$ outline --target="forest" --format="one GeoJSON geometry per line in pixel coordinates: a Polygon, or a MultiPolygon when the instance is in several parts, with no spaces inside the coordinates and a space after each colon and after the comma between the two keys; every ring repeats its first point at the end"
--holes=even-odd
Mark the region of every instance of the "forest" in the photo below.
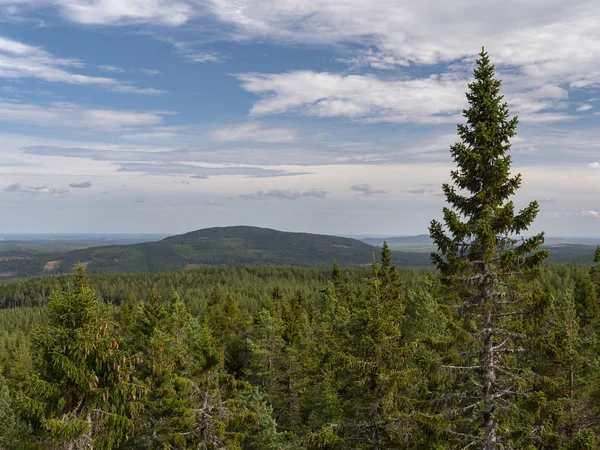
{"type": "Polygon", "coordinates": [[[0,283],[0,448],[13,449],[434,449],[533,449],[588,450],[600,448],[600,245],[593,256],[594,265],[548,265],[543,234],[527,234],[540,209],[536,201],[517,212],[511,199],[521,185],[521,176],[511,172],[510,143],[519,121],[510,115],[488,54],[481,51],[467,95],[466,123],[458,126],[459,141],[449,150],[457,168],[443,189],[446,199],[442,222],[432,220],[429,233],[438,250],[431,255],[434,270],[398,269],[387,243],[369,268],[343,268],[333,261],[329,269],[283,266],[202,267],[183,271],[134,274],[87,274],[81,265],[72,275],[0,283]]]}

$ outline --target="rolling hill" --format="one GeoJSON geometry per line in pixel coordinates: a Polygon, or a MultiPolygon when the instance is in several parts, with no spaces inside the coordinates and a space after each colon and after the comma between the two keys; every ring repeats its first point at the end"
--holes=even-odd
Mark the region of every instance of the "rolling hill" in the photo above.
{"type": "MultiPolygon", "coordinates": [[[[360,240],[342,237],[304,233],[283,232],[271,229],[246,226],[226,227],[204,229],[165,238],[159,241],[123,245],[105,245],[67,250],[67,243],[58,251],[50,251],[51,247],[41,250],[33,248],[13,248],[9,251],[0,251],[0,280],[46,275],[71,273],[78,264],[83,264],[90,273],[118,273],[171,271],[206,266],[265,265],[280,265],[314,267],[329,267],[335,260],[342,266],[353,267],[368,266],[378,254],[384,239],[377,238],[360,240]]],[[[430,263],[430,252],[436,250],[427,235],[387,238],[393,253],[394,264],[401,267],[426,268],[430,263]]],[[[584,245],[552,239],[547,247],[551,253],[550,263],[591,264],[595,248],[586,241],[584,245]]]]}
{"type": "MultiPolygon", "coordinates": [[[[354,239],[316,234],[284,232],[270,229],[244,226],[211,228],[169,237],[159,241],[127,245],[106,245],[53,254],[30,256],[0,256],[0,276],[5,279],[31,276],[70,273],[77,264],[83,264],[90,273],[147,272],[177,270],[212,265],[291,265],[313,267],[328,267],[335,261],[344,266],[364,266],[372,263],[374,254],[378,256],[379,250],[371,245],[354,239]]],[[[403,252],[394,254],[395,264],[408,267],[426,267],[429,263],[429,254],[403,252]]]]}

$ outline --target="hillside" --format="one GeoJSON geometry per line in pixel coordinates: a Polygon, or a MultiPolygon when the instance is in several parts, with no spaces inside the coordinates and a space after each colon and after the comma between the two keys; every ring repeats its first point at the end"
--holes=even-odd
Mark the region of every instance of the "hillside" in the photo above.
{"type": "MultiPolygon", "coordinates": [[[[89,247],[79,244],[60,243],[60,247],[12,246],[9,242],[5,243],[6,251],[0,250],[0,279],[10,279],[34,276],[71,273],[78,264],[83,264],[89,273],[123,273],[168,271],[207,266],[273,265],[315,267],[329,267],[335,261],[346,267],[368,266],[378,254],[382,239],[366,239],[360,240],[342,237],[305,233],[284,232],[271,229],[245,226],[228,227],[203,229],[150,242],[124,245],[105,245],[89,247]]],[[[401,267],[425,268],[429,266],[430,252],[436,249],[425,234],[418,236],[389,238],[388,242],[393,251],[394,263],[401,267]]],[[[591,264],[595,248],[591,245],[563,243],[556,239],[546,246],[551,252],[550,263],[591,264]]]]}
{"type": "MultiPolygon", "coordinates": [[[[9,278],[68,273],[79,263],[84,264],[89,273],[151,272],[175,270],[212,265],[290,265],[312,267],[328,267],[335,261],[344,266],[364,266],[373,262],[373,255],[379,253],[377,248],[355,239],[305,233],[294,233],[246,226],[204,229],[166,238],[160,241],[128,245],[107,245],[54,254],[21,257],[14,255],[0,258],[0,274],[4,279],[9,278]]],[[[429,255],[421,253],[398,253],[394,255],[396,264],[401,266],[424,267],[429,264],[429,255]]]]}
{"type": "MultiPolygon", "coordinates": [[[[578,264],[591,265],[593,262],[593,256],[597,245],[600,245],[600,238],[584,237],[546,237],[544,248],[549,250],[551,256],[546,263],[555,264],[578,264]]],[[[428,235],[418,235],[416,236],[407,236],[383,238],[364,238],[360,241],[375,246],[382,246],[385,241],[396,254],[409,253],[419,253],[428,255],[432,252],[436,252],[437,248],[428,235]]]]}

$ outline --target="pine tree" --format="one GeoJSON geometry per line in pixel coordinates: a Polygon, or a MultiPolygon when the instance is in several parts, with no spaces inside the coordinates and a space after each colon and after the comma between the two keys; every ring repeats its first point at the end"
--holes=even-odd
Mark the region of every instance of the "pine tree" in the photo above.
{"type": "Polygon", "coordinates": [[[527,309],[524,298],[519,297],[516,287],[517,280],[525,275],[532,274],[548,254],[537,250],[544,241],[543,233],[528,238],[514,239],[526,232],[538,213],[538,203],[534,201],[517,214],[510,198],[521,185],[521,175],[511,175],[510,139],[515,136],[517,117],[510,118],[507,105],[500,94],[501,81],[495,78],[495,69],[486,53],[483,49],[474,71],[475,81],[469,84],[467,95],[469,109],[462,111],[467,123],[458,126],[458,135],[462,140],[451,147],[451,154],[458,167],[450,173],[454,185],[444,184],[443,191],[451,208],[444,208],[444,223],[449,235],[445,234],[444,226],[438,221],[432,221],[429,231],[439,250],[431,256],[451,290],[460,296],[460,313],[471,336],[471,348],[465,353],[470,357],[461,365],[455,365],[456,370],[466,370],[469,374],[464,376],[466,392],[459,393],[455,398],[467,398],[473,396],[475,401],[454,411],[474,412],[473,422],[462,430],[454,430],[454,435],[473,444],[479,443],[484,450],[496,450],[505,430],[499,422],[501,413],[515,407],[510,398],[518,391],[518,381],[509,367],[523,349],[516,341],[520,335],[518,328],[519,315],[527,309]]]}

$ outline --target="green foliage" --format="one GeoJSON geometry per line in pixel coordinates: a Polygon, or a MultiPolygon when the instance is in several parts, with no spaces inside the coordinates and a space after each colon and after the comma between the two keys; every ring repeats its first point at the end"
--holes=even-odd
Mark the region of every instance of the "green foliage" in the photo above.
{"type": "MultiPolygon", "coordinates": [[[[56,367],[40,370],[40,354],[49,353],[39,341],[40,330],[52,330],[46,344],[56,349],[64,332],[75,342],[93,341],[100,351],[116,351],[101,337],[83,331],[108,318],[107,336],[118,343],[118,354],[134,364],[129,381],[140,389],[135,401],[110,394],[108,405],[100,401],[99,409],[133,404],[135,423],[125,439],[115,427],[111,443],[106,430],[96,427],[96,447],[137,448],[326,449],[437,449],[458,448],[460,440],[448,432],[464,425],[472,415],[459,410],[452,416],[439,400],[455,402],[454,395],[464,391],[464,376],[444,366],[462,363],[456,352],[473,344],[464,319],[453,308],[452,294],[436,275],[393,269],[385,256],[368,270],[352,269],[250,268],[208,269],[160,274],[90,276],[89,287],[75,277],[57,280],[70,283],[53,295],[49,307],[0,310],[1,424],[1,448],[54,448],[62,443],[85,446],[90,434],[83,405],[97,401],[94,391],[56,367]],[[88,294],[90,288],[103,294],[110,305],[111,293],[121,299],[119,307],[103,305],[88,294]],[[29,347],[30,335],[36,336],[35,347],[29,347]],[[51,422],[55,434],[43,424],[51,422]]],[[[530,343],[518,366],[538,374],[533,378],[523,371],[522,383],[530,395],[521,397],[505,423],[514,431],[513,448],[549,449],[598,448],[594,439],[600,427],[600,352],[597,327],[580,312],[575,291],[589,294],[588,267],[553,266],[542,269],[539,280],[521,289],[527,303],[535,312],[518,323],[530,343]]],[[[97,369],[95,362],[85,362],[74,349],[61,349],[55,354],[65,356],[84,372],[92,370],[102,379],[110,379],[111,369],[97,369]]],[[[18,283],[34,292],[46,283],[57,284],[54,278],[18,283]]]]}
{"type": "Polygon", "coordinates": [[[22,445],[30,432],[29,428],[19,415],[20,408],[18,391],[11,390],[6,379],[0,374],[0,448],[15,448],[20,446],[23,448],[27,446],[22,445]]]}
{"type": "Polygon", "coordinates": [[[548,251],[538,249],[544,242],[543,232],[528,238],[522,237],[537,215],[539,208],[536,200],[517,213],[511,198],[521,185],[521,176],[511,174],[510,140],[516,133],[517,117],[509,118],[508,108],[500,92],[501,81],[495,78],[495,71],[486,52],[482,50],[466,95],[470,107],[462,112],[467,122],[458,126],[460,141],[449,149],[458,168],[450,173],[454,185],[444,184],[443,191],[450,206],[443,209],[444,225],[435,220],[431,222],[430,234],[439,251],[431,255],[447,286],[457,339],[449,358],[445,358],[442,365],[455,373],[449,377],[452,391],[441,394],[451,420],[450,436],[459,437],[467,446],[480,445],[486,450],[496,450],[500,445],[519,446],[526,445],[530,430],[522,433],[506,431],[515,428],[522,430],[528,426],[525,415],[518,414],[520,398],[527,395],[532,386],[527,365],[521,356],[526,343],[522,319],[530,314],[540,302],[523,294],[522,280],[539,272],[540,263],[549,256],[548,251]],[[525,440],[518,440],[521,433],[525,440]]]}
{"type": "MultiPolygon", "coordinates": [[[[127,300],[148,298],[153,294],[166,298],[176,291],[195,316],[205,309],[208,303],[212,300],[215,286],[219,286],[222,295],[231,294],[244,309],[255,311],[265,299],[272,298],[275,291],[279,291],[275,297],[279,299],[288,292],[300,292],[306,296],[318,295],[330,279],[331,270],[299,267],[262,267],[245,266],[241,267],[210,267],[174,272],[129,274],[88,275],[90,286],[100,298],[107,302],[120,304],[127,300]]],[[[37,278],[0,284],[0,308],[40,306],[46,303],[52,291],[56,289],[65,290],[74,282],[73,275],[37,278]]],[[[357,283],[368,274],[368,269],[345,270],[350,283],[357,283]]],[[[412,271],[402,270],[402,276],[414,276],[412,271]]]]}
{"type": "Polygon", "coordinates": [[[139,398],[143,392],[143,387],[132,380],[136,362],[127,356],[120,348],[120,340],[115,331],[115,324],[111,319],[109,310],[98,301],[88,285],[81,266],[76,274],[74,287],[67,292],[55,291],[48,305],[48,325],[34,329],[32,335],[35,370],[25,384],[26,405],[27,413],[38,433],[36,437],[41,442],[69,442],[74,446],[93,446],[97,448],[111,448],[129,437],[140,409],[139,398]]]}

